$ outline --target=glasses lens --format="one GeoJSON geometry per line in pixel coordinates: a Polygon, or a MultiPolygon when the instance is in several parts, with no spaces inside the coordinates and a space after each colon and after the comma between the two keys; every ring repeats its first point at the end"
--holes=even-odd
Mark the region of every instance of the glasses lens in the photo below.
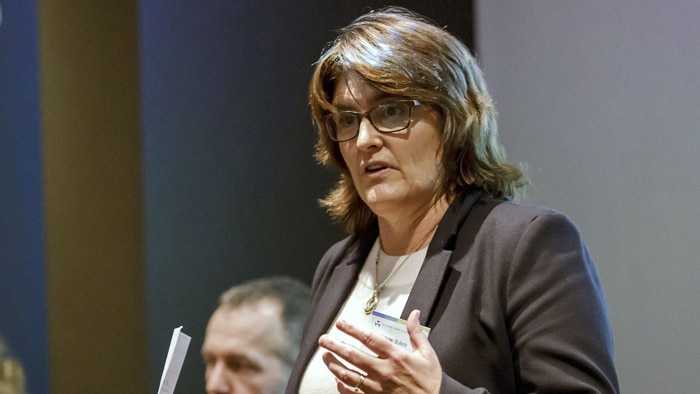
{"type": "MultiPolygon", "coordinates": [[[[418,102],[410,101],[398,101],[377,106],[366,113],[373,126],[379,131],[385,133],[395,132],[406,129],[410,125],[412,114],[412,107],[418,102]]],[[[354,138],[357,134],[359,130],[359,126],[365,114],[360,114],[356,112],[346,111],[341,111],[325,116],[325,124],[329,134],[332,139],[339,142],[346,141],[354,138]]]]}
{"type": "Polygon", "coordinates": [[[332,138],[337,141],[343,141],[351,139],[355,136],[359,127],[359,117],[357,114],[349,112],[340,112],[326,116],[326,126],[332,138]]]}
{"type": "Polygon", "coordinates": [[[372,122],[379,131],[388,132],[398,131],[404,129],[409,125],[411,118],[411,105],[407,102],[394,102],[379,106],[371,111],[369,115],[372,122]]]}

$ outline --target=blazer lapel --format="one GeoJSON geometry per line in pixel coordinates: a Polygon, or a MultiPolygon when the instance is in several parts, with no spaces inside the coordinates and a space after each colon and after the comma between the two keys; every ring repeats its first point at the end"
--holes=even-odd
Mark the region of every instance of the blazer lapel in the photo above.
{"type": "Polygon", "coordinates": [[[472,207],[478,200],[482,194],[482,190],[476,190],[464,194],[455,199],[444,215],[429,246],[426,257],[414,285],[411,291],[401,316],[403,320],[407,319],[411,311],[417,309],[421,311],[420,321],[421,325],[428,326],[443,288],[443,283],[451,269],[449,265],[457,233],[466,219],[472,207]]]}
{"type": "Polygon", "coordinates": [[[309,328],[313,333],[312,337],[318,338],[328,329],[335,318],[340,308],[350,293],[356,281],[362,267],[362,263],[355,263],[355,256],[349,256],[335,267],[331,275],[327,284],[328,291],[323,292],[324,298],[319,305],[319,308],[314,311],[314,315],[309,317],[314,321],[314,325],[309,328]]]}
{"type": "Polygon", "coordinates": [[[307,365],[318,345],[316,341],[321,335],[326,333],[344,302],[349,296],[356,282],[365,260],[378,234],[378,230],[375,225],[364,235],[348,246],[345,256],[341,261],[337,263],[323,286],[327,290],[319,291],[323,296],[323,300],[316,300],[317,308],[310,309],[304,338],[313,338],[313,343],[302,343],[299,358],[303,361],[300,365],[307,365]]]}

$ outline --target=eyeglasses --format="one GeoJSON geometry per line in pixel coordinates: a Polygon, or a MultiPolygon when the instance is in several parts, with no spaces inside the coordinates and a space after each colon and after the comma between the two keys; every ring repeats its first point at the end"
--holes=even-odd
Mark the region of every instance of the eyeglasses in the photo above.
{"type": "Polygon", "coordinates": [[[423,104],[416,100],[402,100],[387,103],[377,106],[363,113],[352,111],[339,111],[328,115],[324,117],[326,129],[331,139],[337,142],[342,142],[350,140],[354,138],[358,135],[360,124],[363,118],[367,117],[374,128],[381,133],[394,133],[408,128],[412,120],[413,108],[423,104]]]}

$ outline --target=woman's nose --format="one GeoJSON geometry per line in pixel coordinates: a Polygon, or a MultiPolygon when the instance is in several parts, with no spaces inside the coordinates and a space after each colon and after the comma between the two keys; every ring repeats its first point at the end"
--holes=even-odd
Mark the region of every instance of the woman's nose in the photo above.
{"type": "Polygon", "coordinates": [[[358,129],[357,141],[356,141],[358,148],[363,150],[375,148],[381,146],[383,143],[380,132],[373,126],[369,118],[365,117],[366,118],[361,119],[358,129]]]}

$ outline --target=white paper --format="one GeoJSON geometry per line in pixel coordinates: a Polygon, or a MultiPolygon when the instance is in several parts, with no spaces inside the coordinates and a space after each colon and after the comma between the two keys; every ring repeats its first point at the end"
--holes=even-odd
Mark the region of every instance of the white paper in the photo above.
{"type": "Polygon", "coordinates": [[[191,338],[187,335],[181,332],[182,326],[174,329],[165,364],[158,391],[158,394],[173,394],[186,354],[191,338]]]}

